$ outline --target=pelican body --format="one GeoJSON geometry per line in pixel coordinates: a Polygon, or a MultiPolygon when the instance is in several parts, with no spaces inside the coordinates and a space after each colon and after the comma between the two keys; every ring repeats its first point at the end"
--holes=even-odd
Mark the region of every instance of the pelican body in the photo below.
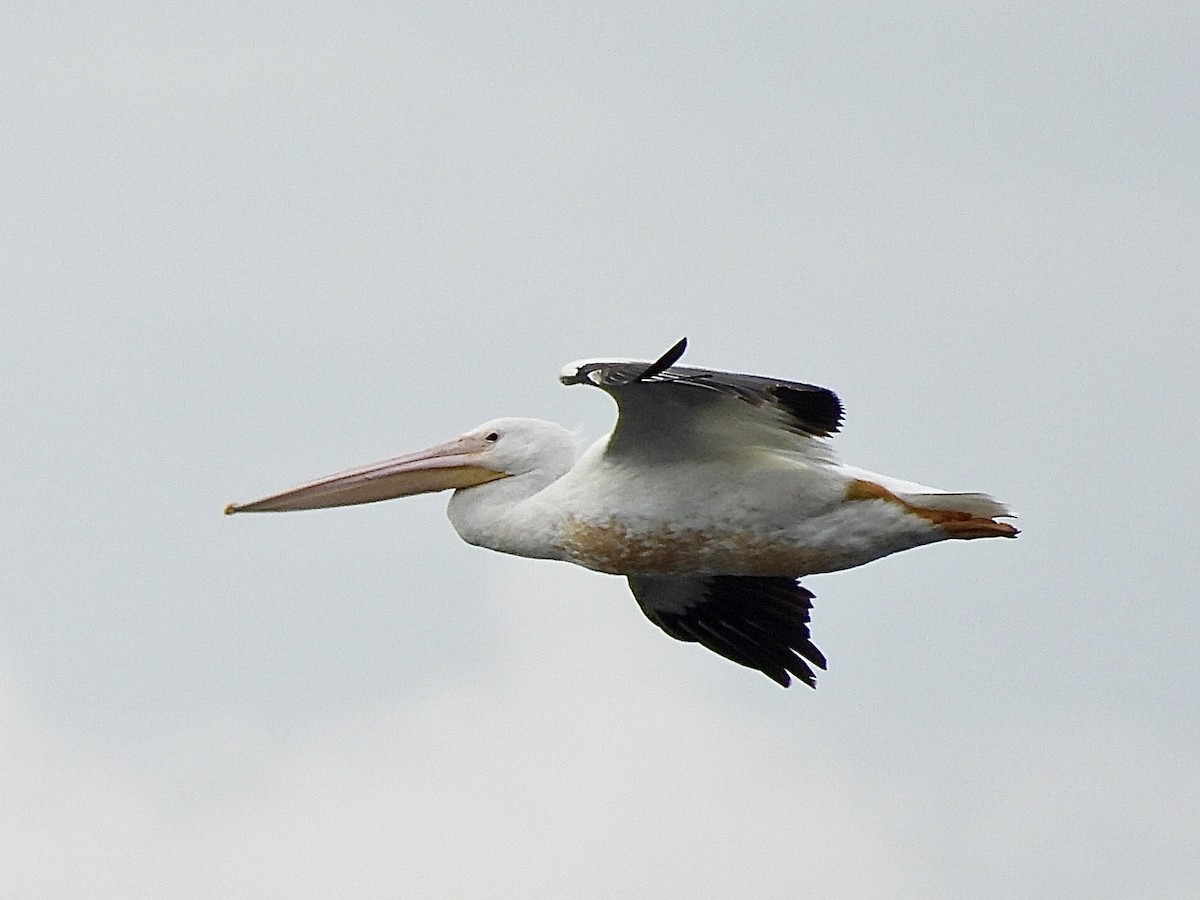
{"type": "Polygon", "coordinates": [[[553,422],[519,418],[496,418],[443,445],[317,480],[254,502],[226,507],[226,513],[310,509],[370,502],[453,488],[447,511],[451,523],[466,543],[525,557],[559,560],[625,577],[645,614],[673,638],[699,643],[788,687],[792,675],[815,687],[814,667],[825,668],[825,659],[811,641],[808,625],[813,595],[798,583],[798,577],[854,567],[896,552],[943,540],[1017,536],[1015,527],[998,519],[1013,515],[1003,504],[981,493],[944,491],[837,463],[826,439],[840,428],[843,407],[833,391],[813,385],[674,365],[686,347],[685,338],[656,361],[582,361],[568,364],[559,375],[562,383],[597,386],[615,398],[620,412],[615,429],[580,455],[573,435],[553,422]]]}

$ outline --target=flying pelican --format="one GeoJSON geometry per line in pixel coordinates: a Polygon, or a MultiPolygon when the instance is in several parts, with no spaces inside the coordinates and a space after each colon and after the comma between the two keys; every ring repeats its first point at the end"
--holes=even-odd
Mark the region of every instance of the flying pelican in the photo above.
{"type": "Polygon", "coordinates": [[[1017,528],[996,519],[1014,516],[1005,505],[982,493],[945,491],[839,464],[824,440],[839,429],[844,409],[833,391],[809,384],[674,365],[686,349],[685,337],[655,362],[586,360],[567,364],[559,381],[599,387],[615,399],[620,413],[614,430],[579,457],[574,436],[556,423],[526,418],[496,418],[442,445],[326,477],[259,500],[227,506],[225,513],[298,510],[351,505],[449,489],[448,518],[466,543],[525,557],[567,561],[597,571],[626,576],[633,595],[647,617],[671,637],[700,644],[787,687],[793,676],[815,688],[813,666],[824,669],[827,661],[811,640],[809,626],[813,594],[799,584],[799,577],[855,567],[896,552],[938,541],[1017,536],[1017,528]]]}

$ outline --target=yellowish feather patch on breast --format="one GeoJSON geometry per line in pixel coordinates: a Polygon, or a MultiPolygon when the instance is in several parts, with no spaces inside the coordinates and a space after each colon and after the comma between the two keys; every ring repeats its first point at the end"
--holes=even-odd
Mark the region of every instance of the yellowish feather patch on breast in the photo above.
{"type": "Polygon", "coordinates": [[[673,528],[647,533],[633,532],[613,520],[595,524],[573,517],[565,521],[562,533],[563,547],[577,563],[596,570],[616,574],[659,573],[672,574],[718,573],[791,576],[837,568],[840,553],[820,548],[808,549],[743,532],[718,532],[688,528],[673,528]]]}

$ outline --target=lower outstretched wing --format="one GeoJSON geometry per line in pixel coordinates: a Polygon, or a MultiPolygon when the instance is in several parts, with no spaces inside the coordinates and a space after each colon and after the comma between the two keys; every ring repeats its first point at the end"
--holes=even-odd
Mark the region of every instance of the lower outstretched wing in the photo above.
{"type": "Polygon", "coordinates": [[[813,594],[790,577],[632,575],[627,577],[633,594],[647,617],[674,639],[696,642],[732,661],[760,671],[784,687],[789,687],[792,675],[814,688],[816,681],[812,666],[825,669],[827,660],[811,641],[809,625],[813,594]]]}

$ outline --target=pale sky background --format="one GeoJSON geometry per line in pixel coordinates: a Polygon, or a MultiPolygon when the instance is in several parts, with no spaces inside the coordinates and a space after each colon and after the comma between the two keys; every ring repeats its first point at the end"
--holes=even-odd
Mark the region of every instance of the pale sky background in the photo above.
{"type": "Polygon", "coordinates": [[[1200,276],[1200,13],[1194,4],[440,4],[14,3],[0,10],[0,296],[0,467],[0,892],[4,897],[1163,898],[1194,896],[1200,870],[1200,736],[1196,445],[1200,276]],[[790,689],[661,633],[642,617],[622,580],[562,565],[503,557],[461,544],[444,518],[444,496],[317,513],[224,519],[221,508],[337,469],[429,445],[497,415],[544,416],[598,438],[613,420],[606,396],[556,383],[561,364],[583,356],[653,357],[686,333],[693,363],[822,383],[841,394],[848,420],[837,445],[846,461],[913,480],[996,493],[1022,512],[1020,540],[946,544],[805,582],[817,593],[814,636],[831,661],[817,691],[790,689]]]}

